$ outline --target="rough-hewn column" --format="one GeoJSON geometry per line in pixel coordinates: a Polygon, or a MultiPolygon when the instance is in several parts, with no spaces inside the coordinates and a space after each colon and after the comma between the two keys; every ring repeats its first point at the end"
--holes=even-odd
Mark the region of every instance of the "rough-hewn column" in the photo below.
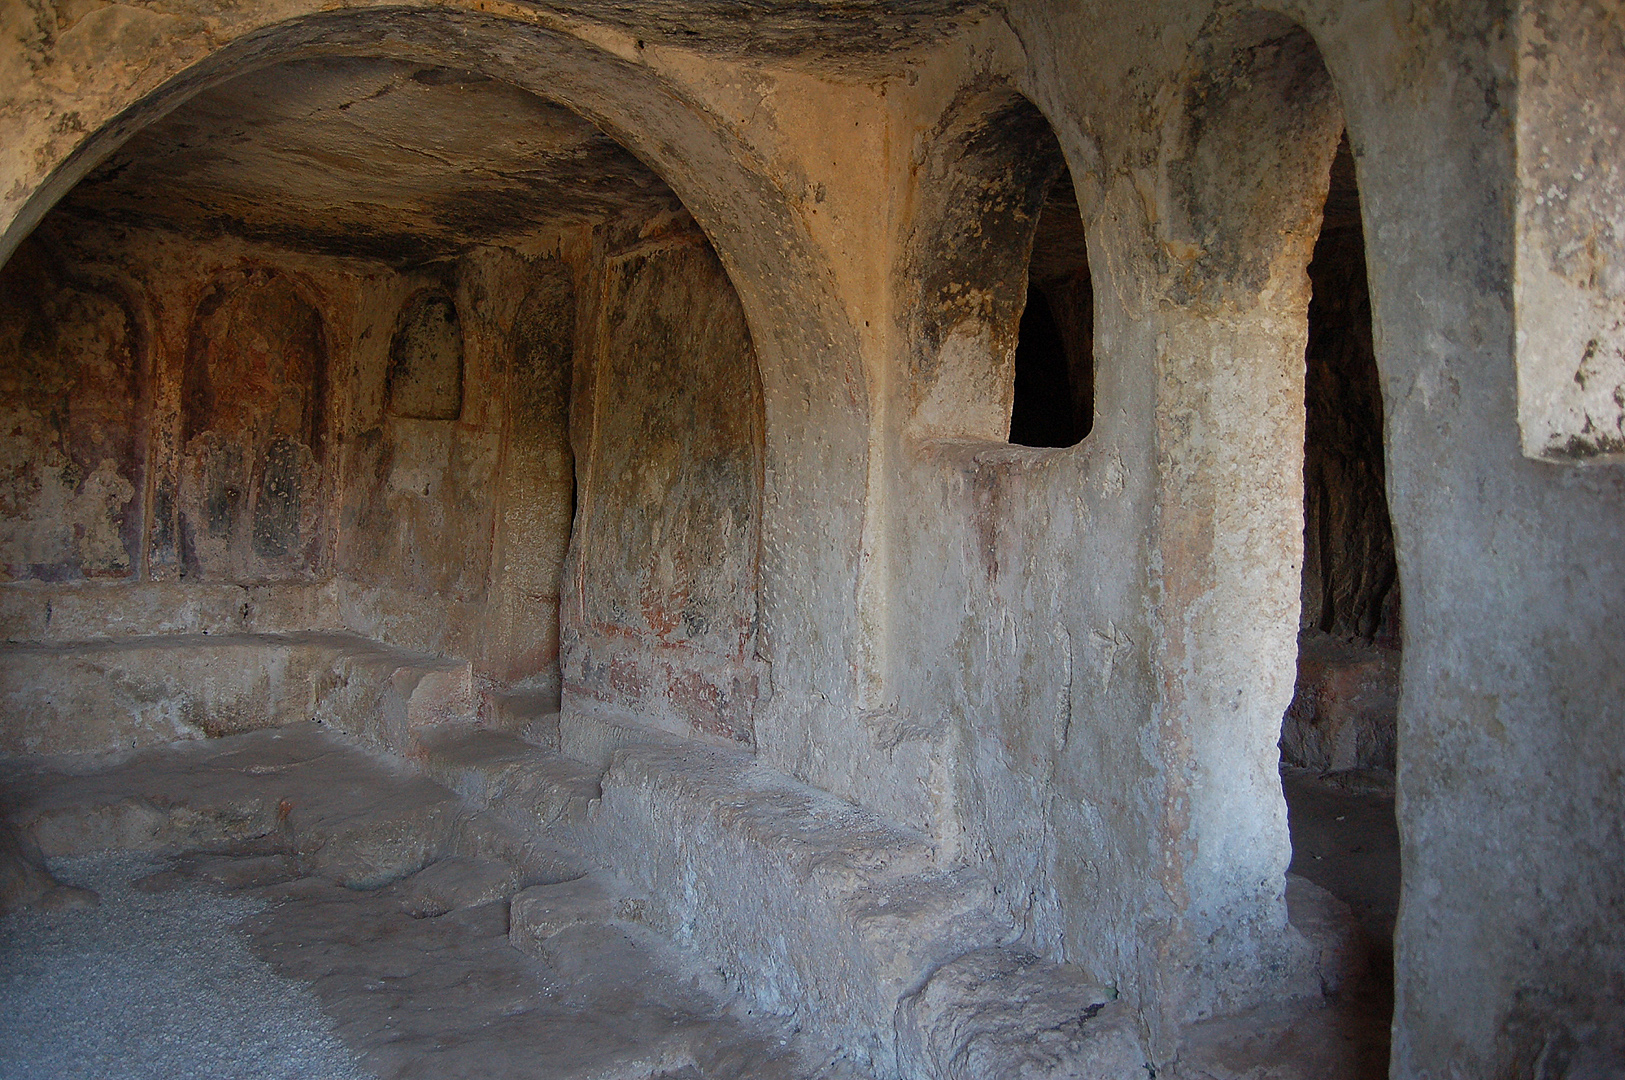
{"type": "Polygon", "coordinates": [[[1552,461],[1625,461],[1625,159],[1625,12],[1609,0],[1523,0],[1517,18],[1515,321],[1519,417],[1524,454],[1552,461]]]}

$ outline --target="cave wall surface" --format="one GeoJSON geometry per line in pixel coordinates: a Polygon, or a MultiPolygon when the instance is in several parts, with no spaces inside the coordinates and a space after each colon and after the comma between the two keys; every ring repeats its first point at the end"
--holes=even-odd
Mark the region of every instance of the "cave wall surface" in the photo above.
{"type": "Polygon", "coordinates": [[[3,521],[0,531],[0,571],[6,582],[134,579],[142,574],[150,363],[146,329],[117,281],[74,281],[42,245],[34,245],[13,259],[0,283],[0,350],[7,359],[0,377],[6,404],[3,521]]]}
{"type": "MultiPolygon", "coordinates": [[[[1513,256],[1515,30],[1511,9],[1436,2],[1423,5],[1294,5],[1285,11],[1313,35],[1331,75],[1359,169],[1377,358],[1385,409],[1386,483],[1404,605],[1397,769],[1404,877],[1397,945],[1393,1076],[1525,1075],[1544,1054],[1565,1056],[1568,1069],[1619,1055],[1620,992],[1604,973],[1619,958],[1619,834],[1595,815],[1617,804],[1618,724],[1615,602],[1622,568],[1607,542],[1625,494],[1615,474],[1537,465],[1521,456],[1512,296],[1523,272],[1513,256]]],[[[1196,292],[1215,247],[1174,230],[1172,191],[1135,163],[1153,152],[1113,116],[1166,117],[1151,83],[1127,72],[1176,31],[1195,43],[1221,34],[1236,16],[1228,6],[1164,5],[1155,12],[1103,4],[1065,13],[1020,6],[1023,41],[1041,41],[1026,86],[1056,122],[1076,177],[1100,162],[1080,203],[1094,220],[1097,367],[1104,385],[1117,355],[1172,366],[1159,385],[1157,467],[1178,447],[1215,443],[1229,368],[1191,382],[1227,341],[1252,365],[1267,351],[1248,341],[1226,296],[1205,312],[1196,292]],[[1144,45],[1122,64],[1078,65],[1070,59],[1102,37],[1144,45]]],[[[1261,551],[1296,551],[1294,538],[1240,544],[1218,516],[1168,534],[1194,493],[1182,484],[1160,497],[1156,566],[1210,564],[1192,599],[1219,603],[1225,564],[1252,562],[1261,551]]],[[[1290,673],[1290,653],[1261,634],[1235,638],[1236,658],[1290,673]]],[[[1207,665],[1210,702],[1235,718],[1245,678],[1207,665]]],[[[1555,5],[1519,4],[1520,18],[1562,17],[1555,5]]],[[[1178,594],[1152,586],[1157,622],[1178,594]]],[[[1205,859],[1201,838],[1175,861],[1197,866],[1205,859]]],[[[1172,654],[1155,645],[1151,659],[1166,673],[1172,654]]],[[[1113,409],[1103,385],[1099,413],[1105,426],[1113,409]]],[[[1284,378],[1270,394],[1301,393],[1284,378]]],[[[1266,292],[1291,281],[1263,277],[1266,292]]],[[[1177,709],[1162,724],[1183,726],[1177,709]]]]}
{"type": "MultiPolygon", "coordinates": [[[[493,248],[401,267],[347,256],[300,254],[254,241],[111,224],[77,204],[35,235],[6,272],[16,364],[15,494],[8,501],[12,581],[38,586],[12,595],[12,607],[36,613],[7,628],[11,641],[86,640],[154,633],[349,633],[406,653],[462,660],[489,690],[560,702],[560,585],[577,512],[582,513],[568,624],[574,643],[571,690],[584,700],[677,732],[750,745],[760,663],[755,656],[763,437],[761,390],[750,334],[727,274],[687,214],[665,214],[652,234],[636,225],[576,226],[544,256],[493,248]],[[56,582],[126,579],[134,588],[98,594],[72,631],[62,625],[56,582]],[[229,608],[233,591],[244,598],[224,625],[207,617],[177,626],[175,616],[210,596],[229,608]],[[157,344],[151,349],[117,282],[140,295],[157,344]],[[589,312],[577,310],[577,278],[594,298],[589,312]]],[[[203,705],[183,705],[166,724],[123,722],[122,732],[227,731],[253,726],[251,719],[201,721],[203,705]]],[[[161,680],[140,697],[176,695],[175,680],[161,680]]],[[[302,711],[293,704],[254,714],[268,721],[302,711]]],[[[20,704],[32,692],[19,675],[13,688],[20,704]]]]}
{"type": "Polygon", "coordinates": [[[175,450],[157,484],[161,515],[151,551],[152,563],[199,581],[268,581],[315,576],[325,546],[322,450],[326,441],[326,388],[330,358],[322,316],[286,276],[267,269],[227,273],[211,284],[199,301],[190,327],[179,387],[180,430],[171,433],[175,450]]]}
{"type": "Polygon", "coordinates": [[[1527,0],[1516,5],[1513,31],[1518,91],[1516,117],[1515,257],[1518,270],[1514,289],[1518,413],[1524,453],[1533,458],[1559,462],[1596,463],[1625,461],[1625,196],[1625,176],[1618,167],[1618,147],[1625,124],[1625,92],[1616,75],[1625,57],[1625,31],[1616,6],[1604,0],[1527,0]]]}
{"type": "MultiPolygon", "coordinates": [[[[1591,257],[1599,276],[1560,265],[1565,302],[1595,322],[1550,383],[1607,420],[1607,380],[1572,383],[1587,341],[1611,342],[1611,238],[1569,250],[1571,217],[1542,233],[1529,147],[1566,130],[1563,75],[1549,110],[1519,80],[1554,57],[1617,87],[1616,16],[1606,4],[1306,1],[1257,9],[1219,0],[1102,1],[910,10],[906,32],[768,12],[750,35],[713,13],[681,36],[666,16],[586,3],[512,22],[459,4],[320,12],[303,0],[7,7],[0,67],[0,213],[8,255],[57,200],[136,128],[195,90],[288,49],[389,53],[499,77],[580,110],[639,154],[682,197],[735,285],[760,368],[764,425],[756,656],[762,665],[750,730],[760,761],[931,836],[940,860],[986,868],[1036,951],[1080,963],[1138,1008],[1158,1063],[1173,1061],[1183,1021],[1275,996],[1295,943],[1282,898],[1288,846],[1275,743],[1292,688],[1301,595],[1306,276],[1338,135],[1346,123],[1360,181],[1396,559],[1404,598],[1397,779],[1405,880],[1395,951],[1394,1076],[1520,1076],[1555,1061],[1579,1075],[1622,1048],[1625,845],[1621,838],[1621,479],[1612,468],[1546,462],[1549,432],[1519,425],[1528,353],[1518,316],[1545,310],[1528,253],[1591,257]],[[1093,294],[1096,427],[1077,447],[1044,450],[1007,447],[1009,369],[1034,212],[1052,167],[974,138],[1018,90],[1054,127],[1087,229],[1093,294]],[[989,152],[967,191],[951,183],[966,141],[989,152]],[[932,247],[953,236],[987,239],[987,259],[932,247]]],[[[8,627],[98,617],[75,598],[89,585],[27,581],[6,589],[8,627]],[[45,587],[62,591],[49,610],[18,601],[45,587]]],[[[243,619],[241,604],[162,592],[178,583],[129,581],[157,620],[243,619]]],[[[144,491],[169,460],[156,448],[141,482],[115,451],[107,494],[85,500],[108,538],[129,525],[122,483],[144,491]]],[[[184,357],[192,303],[133,345],[184,357]]],[[[1617,150],[1591,125],[1598,207],[1613,191],[1617,150]]],[[[332,359],[349,354],[356,316],[320,304],[332,359]]],[[[317,596],[320,584],[230,585],[232,598],[317,596]]],[[[381,396],[396,311],[367,339],[381,396]]],[[[179,417],[179,380],[154,378],[142,394],[179,417]]],[[[490,422],[464,397],[466,465],[490,422]]],[[[41,566],[87,566],[90,557],[41,542],[41,566]]],[[[69,446],[59,422],[39,419],[35,446],[69,446]]],[[[122,301],[85,300],[111,329],[122,301]]],[[[329,424],[356,414],[331,385],[329,424]]],[[[456,298],[478,275],[463,269],[444,288],[456,298]]],[[[479,329],[460,308],[468,354],[479,329]]]]}
{"type": "Polygon", "coordinates": [[[89,723],[56,748],[91,749],[318,717],[349,653],[308,635],[349,635],[410,663],[463,662],[465,688],[443,719],[480,707],[473,684],[558,693],[558,587],[570,522],[573,480],[568,443],[569,377],[575,318],[571,275],[560,260],[481,252],[411,272],[351,258],[296,253],[245,240],[54,219],[0,273],[14,303],[6,306],[14,478],[4,514],[8,548],[5,638],[22,648],[6,677],[8,746],[51,750],[50,725],[89,723]],[[269,690],[265,679],[316,684],[304,694],[269,690]],[[405,380],[401,359],[441,369],[405,380]],[[208,660],[216,645],[242,673],[208,660]],[[193,693],[183,672],[211,672],[193,693]],[[118,651],[148,637],[156,651],[118,651]]]}
{"type": "Polygon", "coordinates": [[[605,253],[596,285],[594,339],[584,345],[590,369],[581,375],[587,390],[575,431],[581,469],[578,538],[570,576],[575,593],[567,621],[567,689],[646,724],[730,743],[752,744],[757,685],[756,635],[763,425],[756,357],[743,313],[723,268],[701,236],[691,233],[605,253]]]}
{"type": "Polygon", "coordinates": [[[484,655],[487,668],[498,681],[530,685],[555,699],[558,693],[560,589],[576,504],[574,456],[570,446],[569,423],[577,312],[573,271],[567,261],[556,259],[531,267],[530,287],[517,304],[507,342],[509,351],[508,431],[497,499],[498,515],[484,655]]]}

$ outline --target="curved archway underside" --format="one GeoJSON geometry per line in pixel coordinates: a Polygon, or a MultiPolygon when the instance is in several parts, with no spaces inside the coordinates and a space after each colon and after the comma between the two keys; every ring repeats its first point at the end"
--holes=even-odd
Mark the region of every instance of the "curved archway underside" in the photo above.
{"type": "Polygon", "coordinates": [[[883,1079],[991,1071],[977,1046],[1019,1047],[1052,1072],[1109,1044],[1126,1074],[1198,1067],[1211,1017],[1259,1006],[1306,1010],[1350,972],[1337,905],[1293,882],[1277,748],[1302,610],[1306,310],[1331,292],[1307,272],[1342,130],[1360,199],[1371,327],[1361,410],[1380,403],[1384,432],[1364,434],[1363,519],[1394,525],[1374,577],[1322,572],[1320,621],[1341,633],[1403,635],[1398,786],[1407,875],[1396,939],[1395,1074],[1500,1076],[1539,1066],[1584,1074],[1624,1044],[1621,814],[1621,487],[1600,462],[1610,449],[1617,286],[1619,20],[1597,0],[1381,0],[1254,6],[1219,0],[654,1],[367,0],[338,9],[309,0],[42,2],[4,8],[0,38],[0,451],[0,751],[99,751],[314,719],[414,757],[472,794],[525,790],[525,827],[578,845],[638,895],[620,911],[678,935],[752,1000],[883,1079]],[[1069,353],[1042,396],[1073,423],[1011,446],[1022,310],[1069,353]],[[424,734],[454,721],[488,739],[480,752],[424,734]],[[1088,403],[1071,343],[1089,323],[1088,403]],[[978,1044],[964,1015],[1011,1025],[978,1044]],[[1046,213],[1068,216],[1047,249],[1046,213]]]}

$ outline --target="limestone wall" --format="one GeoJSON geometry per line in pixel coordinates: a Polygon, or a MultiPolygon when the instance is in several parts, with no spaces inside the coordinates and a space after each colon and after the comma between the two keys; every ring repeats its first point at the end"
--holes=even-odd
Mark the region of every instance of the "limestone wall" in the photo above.
{"type": "Polygon", "coordinates": [[[574,316],[570,278],[557,261],[480,256],[416,272],[244,243],[62,219],[40,230],[5,270],[8,395],[12,489],[4,508],[6,640],[62,643],[173,634],[349,632],[401,650],[472,660],[491,683],[557,689],[558,583],[570,521],[574,475],[566,437],[574,316]],[[402,363],[426,296],[456,320],[439,326],[454,406],[438,412],[408,403],[402,363]]]}
{"type": "Polygon", "coordinates": [[[147,327],[138,320],[128,298],[113,283],[64,280],[63,272],[34,249],[23,253],[3,281],[5,375],[5,529],[0,535],[0,561],[9,580],[133,579],[141,569],[146,480],[147,327]]]}
{"type": "Polygon", "coordinates": [[[752,744],[759,662],[756,657],[763,437],[759,376],[748,327],[726,274],[702,236],[689,232],[606,249],[594,266],[593,297],[578,384],[583,393],[573,430],[582,476],[567,621],[566,679],[570,693],[640,723],[725,742],[752,744]]]}
{"type": "Polygon", "coordinates": [[[579,551],[571,571],[572,692],[678,731],[749,744],[754,701],[763,417],[754,350],[728,277],[686,215],[665,223],[660,237],[587,244],[584,228],[567,253],[528,258],[497,248],[407,268],[154,229],[115,229],[69,214],[39,230],[7,269],[14,477],[5,533],[11,608],[44,610],[7,628],[9,640],[90,640],[175,632],[173,613],[206,594],[254,591],[240,615],[203,632],[347,631],[408,652],[468,659],[489,685],[559,695],[560,593],[572,528],[580,513],[579,551]],[[132,589],[102,588],[69,630],[49,624],[56,593],[87,581],[128,582],[132,589]],[[291,594],[304,595],[305,619],[264,627],[260,608],[287,609],[291,594]],[[576,278],[593,301],[578,312],[576,278]]]}
{"type": "MultiPolygon", "coordinates": [[[[1620,1040],[1622,710],[1618,475],[1561,461],[1610,449],[1582,420],[1608,417],[1609,379],[1572,380],[1591,337],[1608,356],[1611,233],[1582,244],[1616,186],[1604,117],[1588,121],[1572,86],[1620,86],[1608,4],[1415,2],[1234,4],[1217,0],[1025,2],[853,24],[768,12],[751,24],[709,17],[694,34],[590,2],[506,18],[456,3],[323,12],[299,0],[214,5],[148,0],[142,4],[5,8],[0,204],[9,252],[112,146],[201,87],[291,51],[372,52],[493,74],[585,113],[659,171],[690,209],[736,288],[760,369],[764,423],[754,742],[764,763],[931,833],[941,859],[985,866],[1039,950],[1079,962],[1138,1006],[1159,1063],[1173,1061],[1184,1020],[1269,997],[1289,931],[1282,896],[1287,844],[1275,744],[1291,685],[1300,608],[1303,381],[1309,260],[1336,141],[1346,123],[1360,180],[1395,553],[1404,597],[1398,776],[1405,882],[1396,946],[1395,1076],[1519,1076],[1552,1061],[1577,1072],[1620,1040]],[[993,155],[979,173],[936,167],[1016,126],[1000,109],[1019,91],[1053,127],[1088,227],[1094,310],[1095,427],[1079,447],[1042,451],[1002,446],[1031,195],[1055,162],[993,155]],[[1557,267],[1570,319],[1544,372],[1561,408],[1530,410],[1520,374],[1543,357],[1515,336],[1550,313],[1527,253],[1557,267]],[[1536,200],[1574,164],[1565,152],[1537,158],[1546,116],[1599,165],[1552,216],[1536,200]],[[1553,91],[1525,98],[1525,75],[1553,91]]],[[[137,574],[141,555],[115,511],[154,478],[130,471],[131,453],[86,442],[71,422],[36,425],[61,503],[97,526],[77,548],[46,528],[28,574],[137,574]],[[115,462],[87,497],[61,478],[87,452],[115,462]]],[[[138,337],[118,300],[82,299],[114,372],[138,337]]],[[[476,460],[446,453],[426,475],[474,477],[476,460]]],[[[395,313],[373,338],[382,388],[395,313]]],[[[343,518],[312,527],[343,558],[343,518]]],[[[601,624],[660,634],[648,611],[601,624]]],[[[439,523],[411,516],[394,535],[432,536],[439,523]]],[[[352,322],[323,313],[334,352],[352,322]]]]}

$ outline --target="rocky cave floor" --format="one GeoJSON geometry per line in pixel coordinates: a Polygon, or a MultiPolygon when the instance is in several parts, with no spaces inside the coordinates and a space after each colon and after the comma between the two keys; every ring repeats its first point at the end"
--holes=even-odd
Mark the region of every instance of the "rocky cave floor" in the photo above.
{"type": "MultiPolygon", "coordinates": [[[[637,921],[633,903],[548,843],[545,811],[528,831],[486,809],[429,776],[309,725],[94,759],[37,759],[0,764],[9,846],[46,862],[58,883],[12,871],[0,888],[29,907],[0,918],[0,1074],[17,1078],[438,1078],[858,1078],[864,1071],[808,1043],[789,1019],[755,1015],[712,968],[637,921]]],[[[1191,1032],[1176,1075],[1215,1080],[1356,1080],[1385,1075],[1392,963],[1380,942],[1390,941],[1399,874],[1392,794],[1378,782],[1286,773],[1297,871],[1351,903],[1374,955],[1367,976],[1323,1006],[1285,1005],[1200,1025],[1191,1032]]]]}
{"type": "Polygon", "coordinates": [[[1377,769],[1327,773],[1283,766],[1282,777],[1294,852],[1289,871],[1313,882],[1348,904],[1360,929],[1354,947],[1363,953],[1355,967],[1361,973],[1320,1009],[1306,1009],[1299,1005],[1266,1006],[1239,1016],[1209,1021],[1193,1028],[1182,1057],[1180,1075],[1192,1080],[1308,1080],[1312,1078],[1371,1080],[1388,1076],[1393,990],[1392,942],[1398,905],[1401,867],[1392,774],[1377,769]]]}

